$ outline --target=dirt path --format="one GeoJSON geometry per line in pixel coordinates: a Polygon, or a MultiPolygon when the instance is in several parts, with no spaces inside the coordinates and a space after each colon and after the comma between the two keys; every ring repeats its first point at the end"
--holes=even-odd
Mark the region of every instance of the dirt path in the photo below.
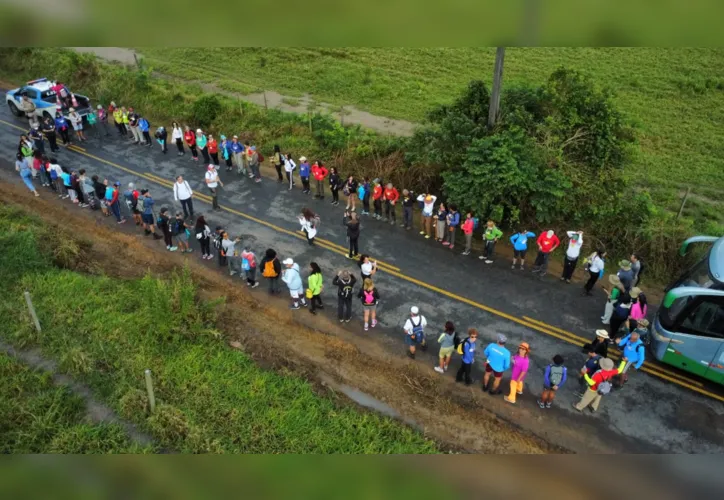
{"type": "Polygon", "coordinates": [[[153,443],[152,438],[139,430],[136,426],[118,417],[113,410],[100,401],[96,399],[91,390],[86,386],[76,381],[72,378],[59,372],[55,361],[45,358],[38,349],[20,350],[0,340],[0,351],[1,351],[33,368],[50,374],[55,385],[65,387],[85,401],[87,418],[93,423],[110,423],[120,425],[134,442],[143,446],[147,446],[153,443]]]}
{"type": "MultiPolygon", "coordinates": [[[[405,136],[411,136],[417,124],[408,121],[393,119],[376,115],[357,109],[352,106],[343,106],[340,114],[340,106],[322,102],[316,102],[317,110],[331,115],[343,124],[357,124],[369,129],[386,134],[405,136]]],[[[288,112],[306,115],[313,100],[307,93],[300,97],[286,96],[273,91],[267,91],[251,94],[242,94],[222,89],[213,84],[199,82],[204,90],[221,94],[261,106],[266,106],[288,112]]],[[[136,65],[136,58],[142,59],[141,55],[130,49],[119,47],[69,47],[77,52],[94,54],[104,60],[129,65],[136,65]]],[[[164,78],[175,79],[171,76],[158,73],[154,75],[164,78]]]]}

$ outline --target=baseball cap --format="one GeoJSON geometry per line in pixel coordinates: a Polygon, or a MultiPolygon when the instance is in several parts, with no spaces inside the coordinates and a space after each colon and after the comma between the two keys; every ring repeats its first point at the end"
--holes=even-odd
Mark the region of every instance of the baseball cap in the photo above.
{"type": "Polygon", "coordinates": [[[416,306],[412,306],[410,312],[411,310],[411,314],[416,315],[419,313],[419,308],[416,306]]]}
{"type": "Polygon", "coordinates": [[[221,140],[226,140],[226,136],[222,134],[223,135],[220,135],[221,140]]]}
{"type": "Polygon", "coordinates": [[[120,181],[116,181],[112,184],[115,186],[121,186],[121,185],[120,181]]]}
{"type": "Polygon", "coordinates": [[[98,104],[97,107],[97,109],[103,109],[102,105],[100,104],[98,104]]]}
{"type": "Polygon", "coordinates": [[[507,342],[507,338],[506,336],[502,334],[498,334],[497,337],[497,342],[503,344],[507,342]]]}
{"type": "Polygon", "coordinates": [[[292,258],[288,258],[283,261],[284,266],[285,265],[293,265],[294,263],[293,259],[292,258]]]}
{"type": "Polygon", "coordinates": [[[207,170],[212,170],[216,167],[212,164],[209,164],[207,168],[207,170]]]}

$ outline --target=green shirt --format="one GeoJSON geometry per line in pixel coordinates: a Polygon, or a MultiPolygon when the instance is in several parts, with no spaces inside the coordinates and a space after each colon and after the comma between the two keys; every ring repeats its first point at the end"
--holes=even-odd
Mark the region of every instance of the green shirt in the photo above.
{"type": "Polygon", "coordinates": [[[93,125],[97,122],[95,112],[91,112],[86,115],[86,118],[89,125],[93,125]]]}
{"type": "Polygon", "coordinates": [[[312,291],[313,295],[319,295],[322,290],[322,281],[323,279],[321,273],[315,273],[310,275],[308,279],[308,283],[309,287],[312,291]]]}
{"type": "Polygon", "coordinates": [[[484,234],[484,239],[488,241],[499,239],[503,235],[502,231],[497,228],[497,226],[493,226],[492,228],[486,226],[486,228],[484,234]]]}
{"type": "Polygon", "coordinates": [[[613,302],[614,301],[618,298],[620,294],[620,290],[618,287],[614,287],[611,292],[610,296],[610,300],[613,302]]]}

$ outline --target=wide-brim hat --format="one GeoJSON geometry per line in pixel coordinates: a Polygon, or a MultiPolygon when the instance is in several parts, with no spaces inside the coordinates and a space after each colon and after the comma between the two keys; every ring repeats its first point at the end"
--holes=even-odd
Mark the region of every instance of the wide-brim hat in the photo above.
{"type": "Polygon", "coordinates": [[[608,358],[604,358],[599,361],[599,365],[602,370],[607,370],[605,371],[612,370],[614,367],[614,361],[608,358]]]}
{"type": "Polygon", "coordinates": [[[526,342],[521,342],[518,347],[519,349],[521,348],[527,351],[528,352],[530,351],[530,347],[528,343],[526,342]]]}
{"type": "Polygon", "coordinates": [[[285,265],[293,265],[294,263],[293,259],[292,258],[288,258],[281,262],[285,265]]]}
{"type": "Polygon", "coordinates": [[[617,275],[613,274],[612,274],[610,275],[609,276],[609,282],[614,285],[620,285],[621,283],[620,279],[617,275]]]}
{"type": "Polygon", "coordinates": [[[627,271],[631,269],[631,262],[628,260],[624,260],[626,259],[619,261],[619,267],[624,270],[627,271]]]}
{"type": "Polygon", "coordinates": [[[633,300],[639,297],[642,292],[640,288],[636,287],[635,287],[630,290],[629,294],[633,300]]]}
{"type": "Polygon", "coordinates": [[[599,337],[605,339],[609,339],[609,335],[607,331],[603,329],[599,329],[595,332],[598,338],[599,337]]]}

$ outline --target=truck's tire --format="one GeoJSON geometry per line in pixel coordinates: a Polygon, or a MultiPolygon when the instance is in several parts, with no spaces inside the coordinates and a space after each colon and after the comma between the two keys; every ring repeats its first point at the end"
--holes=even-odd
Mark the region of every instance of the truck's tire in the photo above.
{"type": "Polygon", "coordinates": [[[12,114],[19,117],[23,115],[23,114],[12,101],[8,101],[8,106],[12,114]]]}

